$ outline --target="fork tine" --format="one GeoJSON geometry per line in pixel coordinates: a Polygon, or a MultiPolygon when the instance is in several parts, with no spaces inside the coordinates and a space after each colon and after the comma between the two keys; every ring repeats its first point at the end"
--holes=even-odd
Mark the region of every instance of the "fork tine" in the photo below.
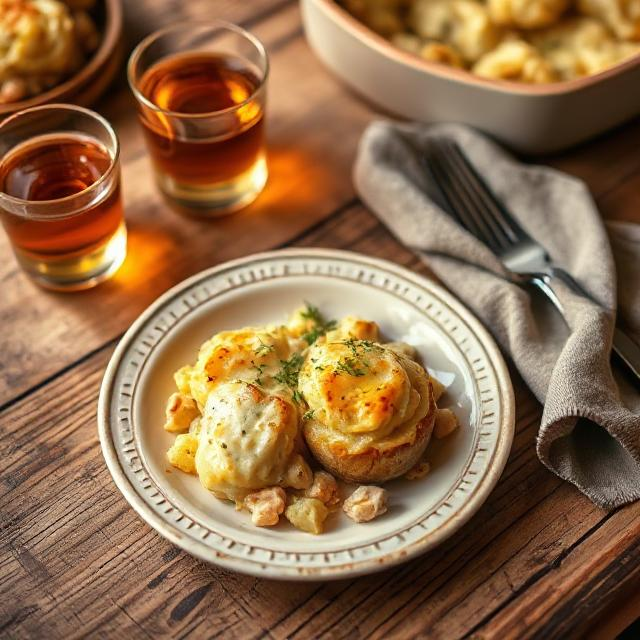
{"type": "Polygon", "coordinates": [[[440,168],[441,179],[448,190],[450,200],[454,202],[458,216],[464,226],[474,235],[483,242],[495,253],[501,253],[509,246],[506,240],[485,218],[478,210],[478,206],[472,193],[467,190],[460,179],[459,172],[452,164],[442,146],[437,141],[433,148],[435,161],[440,168]]]}
{"type": "Polygon", "coordinates": [[[487,237],[487,235],[483,229],[479,227],[473,215],[469,214],[468,208],[463,201],[459,193],[452,184],[451,178],[448,171],[443,167],[440,156],[435,146],[427,152],[426,157],[427,161],[437,183],[448,205],[448,209],[454,219],[471,233],[490,246],[494,250],[491,237],[487,237]]]}
{"type": "Polygon", "coordinates": [[[460,148],[457,143],[451,142],[451,149],[458,161],[458,165],[468,178],[470,184],[479,198],[483,201],[489,212],[513,245],[523,239],[528,239],[528,235],[522,229],[518,223],[494,194],[483,179],[477,172],[468,158],[460,148]]]}
{"type": "Polygon", "coordinates": [[[500,254],[506,251],[514,244],[513,238],[508,235],[495,218],[491,211],[487,210],[485,201],[479,197],[477,185],[473,185],[465,166],[460,162],[459,157],[452,149],[453,145],[451,141],[444,139],[440,141],[440,148],[453,183],[461,191],[465,193],[470,212],[481,221],[482,225],[486,228],[486,235],[491,236],[493,245],[500,254]]]}

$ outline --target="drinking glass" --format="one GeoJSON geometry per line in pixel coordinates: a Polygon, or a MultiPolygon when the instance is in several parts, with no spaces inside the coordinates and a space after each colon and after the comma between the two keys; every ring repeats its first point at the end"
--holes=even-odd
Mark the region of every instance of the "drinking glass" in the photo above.
{"type": "Polygon", "coordinates": [[[236,210],[252,202],[264,187],[267,177],[264,135],[264,116],[268,70],[268,58],[262,43],[241,27],[218,20],[202,22],[187,22],[166,28],[147,37],[134,50],[128,63],[128,80],[137,102],[139,116],[159,188],[169,201],[180,210],[211,216],[236,210]]]}
{"type": "Polygon", "coordinates": [[[126,256],[126,232],[120,193],[119,144],[115,132],[107,121],[95,112],[74,105],[54,104],[27,109],[13,115],[0,124],[0,217],[19,264],[41,285],[55,290],[77,290],[92,287],[116,272],[126,256]]]}

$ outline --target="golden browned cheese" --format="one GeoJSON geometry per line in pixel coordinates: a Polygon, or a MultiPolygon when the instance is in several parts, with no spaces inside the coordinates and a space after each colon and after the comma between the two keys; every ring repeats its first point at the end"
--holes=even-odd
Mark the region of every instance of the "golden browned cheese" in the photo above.
{"type": "Polygon", "coordinates": [[[237,330],[220,332],[201,346],[195,366],[185,366],[176,372],[175,377],[177,386],[182,392],[192,396],[202,410],[206,403],[208,396],[219,384],[237,379],[260,383],[272,383],[272,375],[279,368],[281,360],[285,360],[290,356],[291,347],[286,334],[281,327],[272,328],[245,328],[237,330]]]}
{"type": "Polygon", "coordinates": [[[300,389],[314,414],[314,418],[328,427],[346,433],[375,433],[377,437],[385,436],[398,425],[413,416],[420,402],[420,395],[412,385],[413,364],[396,353],[377,344],[358,340],[336,341],[327,340],[320,341],[310,349],[300,375],[300,389]]]}
{"type": "Polygon", "coordinates": [[[392,350],[377,342],[343,337],[339,331],[330,333],[310,348],[300,373],[299,387],[311,410],[304,428],[305,438],[311,450],[324,466],[343,479],[362,481],[382,481],[405,473],[417,460],[427,446],[432,431],[435,403],[429,377],[422,367],[403,353],[396,344],[392,350]]]}
{"type": "Polygon", "coordinates": [[[495,79],[512,80],[528,83],[547,83],[557,80],[557,75],[551,63],[542,56],[535,47],[523,41],[517,40],[510,40],[502,43],[495,49],[484,55],[473,67],[473,72],[478,76],[495,79]]]}
{"type": "Polygon", "coordinates": [[[240,502],[248,493],[262,488],[284,484],[289,467],[298,463],[296,452],[298,428],[298,412],[291,402],[280,396],[269,394],[251,384],[239,381],[221,384],[209,396],[203,414],[198,446],[195,458],[195,468],[203,486],[219,497],[240,502]]]}
{"type": "Polygon", "coordinates": [[[384,35],[397,47],[427,60],[449,66],[466,68],[476,75],[486,78],[536,84],[569,80],[598,73],[640,53],[640,0],[499,0],[407,0],[403,2],[382,2],[378,0],[345,0],[344,4],[353,14],[373,29],[384,35]],[[371,12],[383,13],[386,29],[381,29],[365,17],[371,12]]]}
{"type": "Polygon", "coordinates": [[[292,319],[292,329],[285,325],[244,328],[219,332],[200,346],[196,363],[182,367],[173,375],[180,394],[174,394],[171,407],[176,404],[175,395],[179,396],[181,406],[194,402],[201,417],[195,419],[190,415],[189,429],[198,439],[195,469],[203,486],[220,498],[241,502],[248,493],[275,486],[304,490],[312,484],[313,476],[308,464],[301,454],[304,447],[300,426],[301,400],[296,397],[297,367],[303,358],[299,351],[307,344],[298,337],[313,327],[298,313],[292,319]],[[290,376],[283,376],[283,362],[290,362],[290,376]]]}
{"type": "Polygon", "coordinates": [[[529,35],[529,40],[554,67],[559,78],[568,80],[600,72],[616,64],[633,55],[640,53],[640,44],[630,42],[623,42],[616,40],[610,30],[597,20],[585,17],[575,17],[566,19],[554,26],[534,32],[529,35]]]}
{"type": "Polygon", "coordinates": [[[569,0],[487,0],[489,14],[494,23],[501,26],[514,27],[525,29],[533,29],[548,26],[556,22],[569,6],[569,0]]]}
{"type": "Polygon", "coordinates": [[[496,45],[499,35],[499,30],[491,21],[485,6],[473,0],[415,0],[412,4],[411,11],[409,15],[408,24],[416,34],[426,39],[439,41],[452,47],[466,62],[471,63],[475,61],[496,45]]]}
{"type": "Polygon", "coordinates": [[[577,0],[577,5],[579,10],[586,15],[602,20],[613,32],[620,39],[640,41],[640,0],[577,0]]]}

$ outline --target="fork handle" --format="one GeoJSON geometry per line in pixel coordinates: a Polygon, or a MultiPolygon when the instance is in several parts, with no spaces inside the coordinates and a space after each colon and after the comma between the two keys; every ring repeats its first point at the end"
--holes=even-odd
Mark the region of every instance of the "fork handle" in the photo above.
{"type": "MultiPolygon", "coordinates": [[[[626,366],[627,370],[640,382],[640,348],[636,342],[616,326],[614,330],[612,348],[614,353],[622,364],[626,366]]],[[[551,285],[550,280],[556,278],[562,281],[575,292],[593,301],[592,297],[568,272],[554,266],[546,275],[533,277],[531,282],[545,294],[559,311],[563,313],[561,305],[551,285]]]]}

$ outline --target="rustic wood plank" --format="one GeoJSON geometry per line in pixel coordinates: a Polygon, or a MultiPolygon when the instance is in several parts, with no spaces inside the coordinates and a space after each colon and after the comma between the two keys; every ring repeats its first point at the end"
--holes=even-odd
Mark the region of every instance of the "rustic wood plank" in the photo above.
{"type": "MultiPolygon", "coordinates": [[[[95,399],[111,346],[101,350],[0,414],[0,454],[5,462],[2,480],[0,546],[0,630],[11,637],[36,635],[39,629],[50,628],[52,638],[80,637],[92,634],[144,637],[163,635],[219,635],[226,638],[409,637],[459,638],[477,629],[486,638],[507,630],[531,597],[530,612],[543,605],[547,582],[560,586],[571,580],[578,566],[589,565],[575,585],[574,607],[590,601],[591,592],[614,566],[618,551],[630,547],[613,542],[626,530],[628,544],[640,526],[640,510],[624,509],[609,516],[541,466],[536,457],[534,444],[541,408],[514,373],[518,406],[516,438],[504,475],[492,495],[472,521],[437,550],[400,567],[370,577],[325,584],[276,583],[239,575],[203,564],[171,546],[140,521],[115,488],[101,458],[95,427],[95,399]],[[20,592],[20,600],[7,596],[20,592]]],[[[296,244],[350,248],[386,256],[421,272],[429,272],[412,253],[400,246],[365,208],[355,204],[297,240],[296,244]]],[[[639,572],[636,564],[623,562],[628,580],[639,572]]],[[[555,591],[556,612],[564,612],[562,590],[555,591]]],[[[615,594],[615,582],[608,580],[608,593],[615,594]]]]}
{"type": "MultiPolygon", "coordinates": [[[[114,280],[83,294],[60,294],[45,292],[29,281],[11,258],[0,263],[0,280],[3,284],[3,303],[0,309],[0,348],[4,363],[0,376],[0,405],[42,381],[71,362],[122,333],[135,317],[158,295],[190,274],[228,259],[281,245],[353,198],[350,174],[353,150],[369,116],[367,109],[322,72],[301,37],[297,4],[286,4],[284,8],[253,27],[269,47],[275,46],[270,83],[269,129],[270,182],[258,201],[242,212],[217,221],[204,221],[176,215],[161,200],[152,183],[146,154],[131,158],[124,166],[124,200],[130,235],[128,259],[114,280]],[[318,123],[331,122],[331,135],[318,123]]],[[[123,147],[140,144],[140,132],[134,127],[121,136],[123,147]]],[[[0,238],[0,254],[9,256],[8,241],[3,233],[0,238]]],[[[130,107],[122,118],[132,120],[130,107]]]]}
{"type": "Polygon", "coordinates": [[[630,628],[636,622],[636,633],[640,624],[638,616],[640,609],[640,584],[631,584],[629,590],[621,591],[609,608],[602,613],[594,624],[584,632],[584,640],[608,640],[619,637],[627,629],[627,638],[633,637],[630,628]]]}
{"type": "MultiPolygon", "coordinates": [[[[591,191],[606,217],[612,214],[607,210],[606,196],[617,189],[622,184],[640,173],[640,159],[635,151],[640,143],[640,119],[636,119],[577,147],[553,156],[542,158],[533,158],[532,161],[550,165],[584,180],[589,186],[591,191]]],[[[635,212],[631,208],[619,215],[623,218],[633,216],[635,212]]]]}
{"type": "MultiPolygon", "coordinates": [[[[302,38],[296,0],[260,0],[245,4],[228,0],[143,0],[125,5],[129,46],[149,31],[180,18],[222,17],[246,24],[265,41],[272,57],[269,123],[271,180],[263,196],[245,212],[211,224],[180,217],[169,211],[154,191],[131,97],[123,75],[98,107],[114,124],[123,142],[125,204],[131,231],[131,256],[116,280],[84,295],[49,294],[34,287],[8,258],[0,266],[3,289],[0,388],[0,454],[4,463],[0,481],[0,636],[60,638],[99,636],[142,638],[185,635],[232,638],[386,637],[575,637],[640,582],[640,507],[634,505],[607,515],[541,466],[534,453],[541,408],[513,371],[518,410],[515,441],[505,472],[490,498],[469,524],[434,552],[399,567],[371,577],[325,584],[276,583],[235,574],[201,563],[169,544],[142,523],[117,491],[102,460],[95,427],[95,405],[101,376],[115,342],[135,316],[162,291],[197,270],[239,255],[287,244],[346,248],[387,258],[429,276],[428,268],[400,244],[355,200],[349,174],[357,140],[374,112],[343,89],[313,58],[302,38]]],[[[537,159],[586,180],[605,218],[640,220],[640,119],[579,148],[551,158],[537,159]]],[[[0,253],[9,256],[6,238],[1,235],[0,253]]]]}
{"type": "Polygon", "coordinates": [[[637,588],[640,583],[638,574],[640,565],[640,504],[636,502],[612,514],[590,535],[563,554],[559,566],[553,563],[534,589],[523,592],[509,608],[502,611],[478,631],[478,638],[530,638],[534,637],[579,638],[588,630],[592,619],[607,608],[615,597],[632,587],[637,588]]]}

